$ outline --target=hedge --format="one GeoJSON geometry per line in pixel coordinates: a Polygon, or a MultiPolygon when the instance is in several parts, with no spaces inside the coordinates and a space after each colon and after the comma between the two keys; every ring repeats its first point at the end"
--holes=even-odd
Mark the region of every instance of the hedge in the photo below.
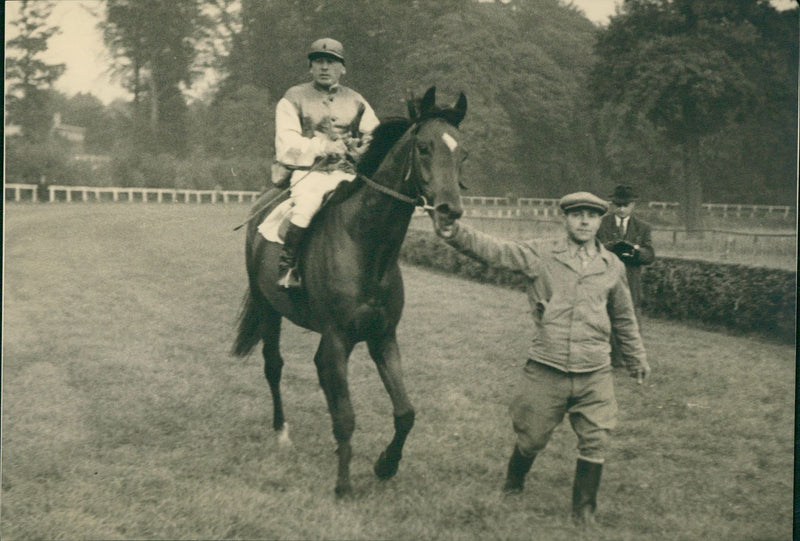
{"type": "MultiPolygon", "coordinates": [[[[649,316],[697,322],[743,332],[754,333],[788,342],[795,342],[795,329],[797,288],[795,275],[792,271],[665,257],[644,268],[642,277],[644,290],[643,312],[649,316]]],[[[400,255],[405,262],[438,270],[482,282],[524,290],[527,278],[520,273],[491,267],[459,253],[429,231],[409,230],[400,255]]]]}

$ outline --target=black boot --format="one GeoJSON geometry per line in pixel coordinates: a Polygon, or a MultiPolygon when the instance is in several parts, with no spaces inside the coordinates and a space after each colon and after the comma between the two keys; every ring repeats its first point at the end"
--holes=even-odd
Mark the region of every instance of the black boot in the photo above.
{"type": "Polygon", "coordinates": [[[279,258],[278,267],[279,278],[277,283],[278,287],[285,288],[297,288],[301,287],[300,278],[297,271],[297,253],[300,242],[302,240],[305,229],[290,222],[285,235],[283,248],[279,258]]]}
{"type": "Polygon", "coordinates": [[[600,482],[603,464],[579,459],[577,460],[573,492],[573,517],[579,523],[591,526],[595,523],[594,514],[596,509],[597,503],[596,497],[600,482]]]}
{"type": "Polygon", "coordinates": [[[528,456],[523,455],[516,445],[509,461],[506,479],[502,490],[504,494],[517,494],[522,492],[524,487],[525,478],[531,467],[536,455],[528,456]]]}

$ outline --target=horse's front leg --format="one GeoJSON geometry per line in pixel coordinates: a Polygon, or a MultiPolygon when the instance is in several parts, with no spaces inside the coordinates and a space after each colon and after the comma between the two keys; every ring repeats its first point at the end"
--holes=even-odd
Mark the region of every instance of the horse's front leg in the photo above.
{"type": "Polygon", "coordinates": [[[415,412],[406,392],[403,380],[400,354],[395,334],[392,332],[384,336],[367,341],[370,354],[376,364],[381,378],[390,396],[393,405],[395,433],[393,439],[379,457],[374,467],[375,474],[382,479],[389,479],[397,473],[402,456],[402,452],[407,436],[414,424],[415,412]]]}
{"type": "Polygon", "coordinates": [[[324,332],[314,360],[317,369],[319,380],[327,401],[333,424],[333,433],[337,443],[338,469],[335,492],[338,497],[346,496],[352,493],[349,471],[352,454],[351,439],[355,426],[355,417],[350,398],[347,377],[347,365],[349,356],[354,346],[336,332],[324,332]]]}

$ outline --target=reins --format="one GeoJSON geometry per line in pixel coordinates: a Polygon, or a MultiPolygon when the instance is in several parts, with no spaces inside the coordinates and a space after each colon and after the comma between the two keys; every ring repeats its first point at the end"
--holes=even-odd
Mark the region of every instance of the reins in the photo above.
{"type": "MultiPolygon", "coordinates": [[[[436,210],[433,206],[429,205],[427,200],[421,192],[417,198],[412,198],[392,189],[378,183],[365,175],[358,173],[357,177],[361,178],[368,186],[397,200],[425,210],[436,210]]],[[[404,177],[403,184],[407,183],[410,179],[412,175],[415,163],[413,158],[414,152],[414,146],[409,153],[409,166],[404,177]]],[[[417,126],[415,133],[418,128],[417,126]]]]}

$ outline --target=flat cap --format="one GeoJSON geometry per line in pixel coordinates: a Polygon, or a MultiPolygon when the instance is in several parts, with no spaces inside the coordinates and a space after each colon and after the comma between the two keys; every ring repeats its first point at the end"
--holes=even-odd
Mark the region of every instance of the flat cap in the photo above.
{"type": "Polygon", "coordinates": [[[309,48],[308,54],[308,58],[311,59],[322,56],[327,56],[332,57],[344,62],[344,49],[342,44],[337,40],[330,38],[322,38],[313,42],[309,48]]]}
{"type": "Polygon", "coordinates": [[[575,192],[564,196],[560,199],[559,204],[560,208],[565,212],[582,209],[590,209],[598,211],[602,214],[606,213],[608,209],[608,203],[599,197],[589,192],[575,192]]]}

